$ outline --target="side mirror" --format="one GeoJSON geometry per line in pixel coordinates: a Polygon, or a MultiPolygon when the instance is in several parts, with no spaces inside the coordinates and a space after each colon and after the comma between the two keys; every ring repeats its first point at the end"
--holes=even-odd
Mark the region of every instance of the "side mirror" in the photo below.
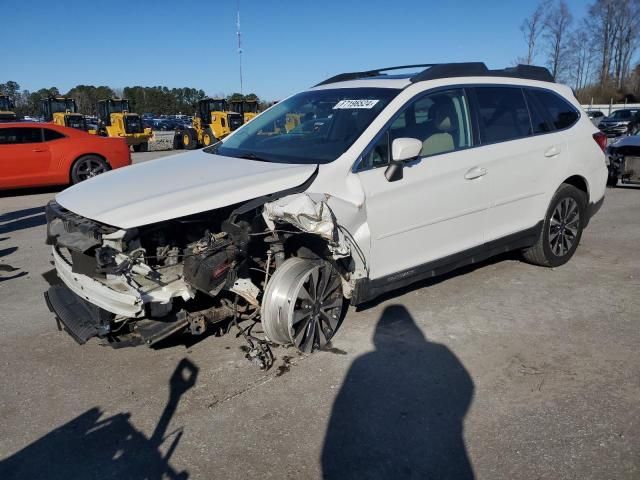
{"type": "Polygon", "coordinates": [[[413,138],[396,138],[392,144],[392,157],[391,162],[385,171],[385,178],[390,182],[396,181],[403,178],[403,162],[409,161],[419,157],[423,146],[420,140],[413,138]]]}
{"type": "Polygon", "coordinates": [[[392,144],[392,161],[400,162],[412,160],[420,156],[423,144],[420,140],[413,138],[396,138],[392,144]]]}

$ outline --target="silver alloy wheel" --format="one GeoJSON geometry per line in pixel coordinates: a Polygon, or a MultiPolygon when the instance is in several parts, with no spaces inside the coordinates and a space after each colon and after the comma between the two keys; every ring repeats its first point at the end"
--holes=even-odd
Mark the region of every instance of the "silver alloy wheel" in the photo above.
{"type": "Polygon", "coordinates": [[[89,178],[91,178],[107,171],[107,167],[102,160],[95,158],[86,158],[80,160],[76,168],[77,175],[78,181],[83,181],[89,178]]]}
{"type": "Polygon", "coordinates": [[[561,257],[567,254],[573,246],[577,238],[580,226],[580,222],[579,207],[577,201],[571,197],[564,197],[556,206],[550,219],[548,240],[550,248],[554,255],[561,257]]]}
{"type": "Polygon", "coordinates": [[[323,260],[313,260],[290,257],[275,272],[269,281],[262,302],[262,322],[267,339],[280,344],[293,344],[302,352],[309,353],[326,345],[337,329],[343,305],[342,283],[340,276],[331,263],[323,260]]]}

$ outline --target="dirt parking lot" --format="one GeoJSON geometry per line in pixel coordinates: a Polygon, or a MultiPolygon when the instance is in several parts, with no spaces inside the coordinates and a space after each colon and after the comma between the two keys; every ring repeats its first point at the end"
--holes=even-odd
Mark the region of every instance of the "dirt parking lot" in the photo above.
{"type": "MultiPolygon", "coordinates": [[[[41,295],[52,279],[50,256],[45,244],[43,207],[56,191],[7,193],[0,196],[0,448],[0,479],[143,478],[245,479],[250,478],[325,478],[640,479],[640,188],[608,189],[605,204],[584,235],[576,256],[564,267],[546,270],[519,262],[516,255],[508,255],[435,281],[425,282],[383,298],[360,310],[351,309],[330,350],[303,357],[291,349],[276,348],[276,366],[264,373],[243,358],[242,343],[234,334],[191,341],[181,338],[159,349],[137,348],[114,350],[91,342],[80,348],[66,333],[59,333],[41,295]]],[[[135,154],[137,160],[154,158],[157,153],[135,154]]]]}

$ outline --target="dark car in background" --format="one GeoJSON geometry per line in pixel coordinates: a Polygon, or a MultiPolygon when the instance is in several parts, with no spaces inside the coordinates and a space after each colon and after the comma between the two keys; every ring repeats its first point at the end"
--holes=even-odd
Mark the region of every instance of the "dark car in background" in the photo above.
{"type": "Polygon", "coordinates": [[[604,113],[602,111],[598,110],[588,110],[586,113],[594,125],[599,126],[599,124],[605,117],[604,113]]]}
{"type": "Polygon", "coordinates": [[[611,137],[635,133],[637,131],[640,124],[640,111],[636,109],[621,109],[615,111],[609,116],[601,120],[598,126],[602,132],[611,137]]]}

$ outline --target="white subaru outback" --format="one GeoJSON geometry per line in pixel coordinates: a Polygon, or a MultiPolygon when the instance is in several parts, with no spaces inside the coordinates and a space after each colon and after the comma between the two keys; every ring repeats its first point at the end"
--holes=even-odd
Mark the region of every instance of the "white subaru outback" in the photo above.
{"type": "Polygon", "coordinates": [[[577,249],[584,228],[603,202],[607,173],[604,152],[606,137],[591,123],[568,87],[556,84],[545,68],[526,66],[491,71],[482,63],[407,66],[338,75],[275,105],[211,147],[115,170],[63,191],[47,206],[48,238],[60,283],[45,294],[59,324],[81,344],[95,335],[114,345],[153,344],[177,332],[200,334],[216,326],[249,323],[239,327],[260,357],[269,344],[290,344],[307,353],[326,345],[338,328],[348,303],[360,305],[387,291],[511,250],[521,250],[527,262],[554,268],[567,262],[577,249]]]}

